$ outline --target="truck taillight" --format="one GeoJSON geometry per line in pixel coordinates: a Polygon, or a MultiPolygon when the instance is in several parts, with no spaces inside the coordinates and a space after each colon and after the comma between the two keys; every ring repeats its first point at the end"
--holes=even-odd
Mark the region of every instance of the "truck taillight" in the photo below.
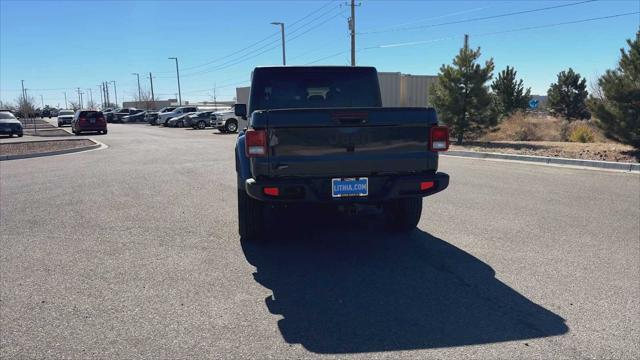
{"type": "Polygon", "coordinates": [[[431,151],[444,151],[448,150],[449,146],[449,131],[447,126],[433,126],[430,131],[430,147],[429,145],[431,151]]]}
{"type": "Polygon", "coordinates": [[[266,156],[267,152],[267,138],[265,130],[260,130],[248,129],[245,134],[245,149],[247,157],[257,157],[266,156]]]}

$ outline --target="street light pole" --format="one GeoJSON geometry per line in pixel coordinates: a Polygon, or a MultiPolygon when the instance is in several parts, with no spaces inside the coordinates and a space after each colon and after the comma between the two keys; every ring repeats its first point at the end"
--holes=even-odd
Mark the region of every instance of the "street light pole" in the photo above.
{"type": "Polygon", "coordinates": [[[64,92],[65,104],[65,109],[68,109],[67,96],[66,92],[64,92]]]}
{"type": "Polygon", "coordinates": [[[139,96],[138,99],[138,103],[140,103],[142,101],[140,85],[140,78],[139,73],[132,73],[132,75],[136,75],[137,76],[138,92],[139,96]]]}
{"type": "Polygon", "coordinates": [[[273,22],[270,24],[275,25],[279,25],[281,30],[282,46],[282,57],[283,65],[286,65],[286,60],[285,41],[285,24],[282,22],[273,22]]]}
{"type": "Polygon", "coordinates": [[[179,72],[178,58],[176,57],[170,57],[167,59],[171,59],[175,60],[177,77],[178,87],[179,105],[182,106],[181,93],[180,79],[179,72]]]}

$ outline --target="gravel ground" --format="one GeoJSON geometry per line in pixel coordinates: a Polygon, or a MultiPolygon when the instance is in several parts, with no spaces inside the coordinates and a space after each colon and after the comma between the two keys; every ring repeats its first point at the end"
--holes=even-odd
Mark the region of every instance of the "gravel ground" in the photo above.
{"type": "Polygon", "coordinates": [[[75,139],[71,140],[41,141],[14,143],[0,143],[0,155],[21,155],[38,153],[62,150],[73,149],[94,145],[93,141],[86,139],[75,139]]]}
{"type": "Polygon", "coordinates": [[[468,142],[461,146],[455,145],[451,145],[451,150],[460,150],[503,153],[525,155],[571,158],[578,159],[638,163],[640,158],[640,150],[634,150],[631,146],[615,143],[584,143],[562,142],[539,141],[535,142],[505,141],[497,141],[493,142],[468,142]]]}

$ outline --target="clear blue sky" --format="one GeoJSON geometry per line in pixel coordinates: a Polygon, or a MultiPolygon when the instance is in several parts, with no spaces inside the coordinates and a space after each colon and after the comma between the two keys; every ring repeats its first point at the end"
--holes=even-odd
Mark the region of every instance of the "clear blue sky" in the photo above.
{"type": "MultiPolygon", "coordinates": [[[[94,99],[99,98],[98,85],[105,80],[116,80],[119,100],[132,98],[137,91],[136,78],[131,73],[154,74],[154,88],[160,98],[173,97],[177,91],[174,62],[166,57],[177,56],[180,60],[183,100],[194,101],[212,99],[214,86],[221,86],[217,90],[217,99],[231,99],[235,94],[235,86],[247,84],[253,66],[282,63],[278,28],[269,22],[280,21],[287,23],[287,64],[304,64],[320,60],[315,64],[349,64],[349,43],[347,25],[348,10],[343,1],[67,1],[22,1],[0,0],[0,101],[15,101],[20,93],[20,80],[24,79],[30,94],[50,105],[64,105],[64,90],[71,99],[76,88],[92,88],[94,99]],[[269,39],[243,52],[233,53],[271,35],[269,39]]],[[[436,74],[443,63],[450,63],[462,44],[464,33],[470,34],[470,45],[482,47],[483,59],[493,57],[497,71],[511,64],[535,94],[544,94],[560,70],[572,67],[590,81],[609,68],[614,67],[627,38],[633,37],[640,25],[640,16],[636,14],[615,18],[521,31],[503,32],[529,27],[640,11],[640,0],[618,1],[600,1],[498,18],[437,26],[432,25],[443,23],[580,2],[576,1],[384,1],[362,0],[356,14],[357,30],[358,65],[374,65],[381,71],[395,71],[414,74],[436,74]],[[380,47],[394,44],[403,46],[380,47]]],[[[148,88],[148,78],[141,78],[142,87],[148,88]]]]}

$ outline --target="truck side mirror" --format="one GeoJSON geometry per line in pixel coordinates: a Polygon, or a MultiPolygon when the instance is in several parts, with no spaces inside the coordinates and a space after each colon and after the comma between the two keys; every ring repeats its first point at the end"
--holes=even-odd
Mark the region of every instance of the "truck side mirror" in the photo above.
{"type": "Polygon", "coordinates": [[[247,112],[246,104],[235,104],[234,107],[234,114],[239,117],[246,120],[247,112]]]}

